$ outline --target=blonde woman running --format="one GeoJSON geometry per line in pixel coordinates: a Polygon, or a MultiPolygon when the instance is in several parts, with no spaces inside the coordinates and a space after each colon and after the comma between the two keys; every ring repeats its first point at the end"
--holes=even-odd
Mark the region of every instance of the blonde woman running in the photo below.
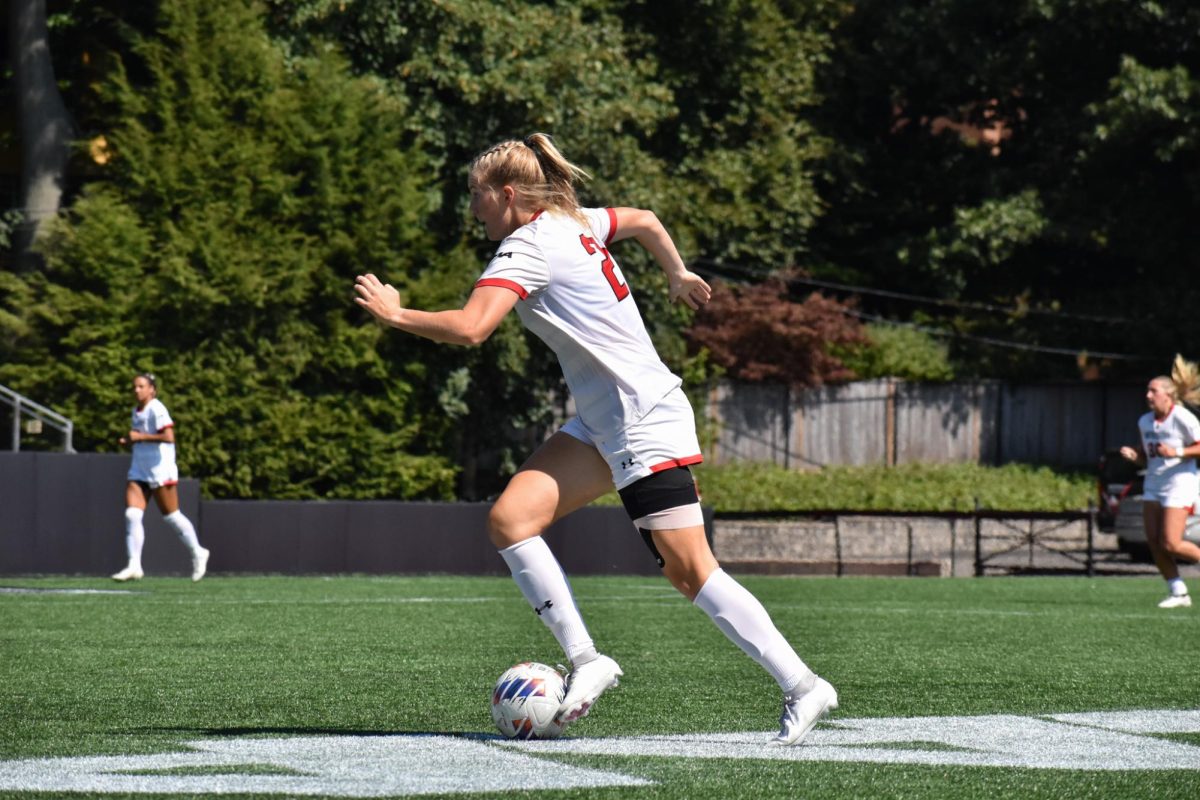
{"type": "Polygon", "coordinates": [[[1177,356],[1170,376],[1159,376],[1150,380],[1145,397],[1150,410],[1137,421],[1142,443],[1140,451],[1126,445],[1120,451],[1123,457],[1147,466],[1144,487],[1143,520],[1146,539],[1157,567],[1167,583],[1168,596],[1158,604],[1160,608],[1191,607],[1189,591],[1180,576],[1176,560],[1200,561],[1200,547],[1184,538],[1186,522],[1200,494],[1195,456],[1200,455],[1200,420],[1180,403],[1200,401],[1200,378],[1196,365],[1177,356]]]}
{"type": "Polygon", "coordinates": [[[712,619],[719,629],[775,678],[785,697],[778,743],[798,744],[825,713],[837,707],[837,692],[798,657],[757,599],[720,568],[707,543],[696,486],[687,466],[702,461],[691,407],[681,388],[682,380],[667,369],[651,344],[628,284],[607,246],[631,237],[648,250],[668,277],[670,298],[696,308],[711,298],[708,283],[686,268],[669,234],[653,212],[634,208],[580,208],[574,185],[587,174],[566,160],[546,134],[534,134],[524,139],[501,142],[477,156],[469,169],[470,210],[499,246],[462,309],[428,312],[403,307],[397,291],[369,273],[356,278],[356,301],[379,320],[403,331],[443,343],[475,346],[487,339],[514,306],[523,324],[555,351],[579,413],[528,457],[489,512],[489,533],[525,598],[562,647],[572,667],[559,717],[565,724],[580,719],[623,672],[614,659],[598,652],[577,607],[565,574],[541,536],[551,524],[616,487],[627,511],[671,584],[712,619]]]}

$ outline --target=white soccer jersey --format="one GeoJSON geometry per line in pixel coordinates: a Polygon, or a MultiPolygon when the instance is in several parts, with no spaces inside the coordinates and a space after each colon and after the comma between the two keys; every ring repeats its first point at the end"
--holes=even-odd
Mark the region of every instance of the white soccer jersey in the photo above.
{"type": "Polygon", "coordinates": [[[626,429],[683,382],[662,363],[648,335],[629,288],[607,246],[616,230],[616,215],[611,209],[583,209],[591,229],[565,214],[542,213],[504,239],[475,286],[502,286],[518,293],[517,311],[524,325],[555,351],[581,420],[594,436],[605,436],[626,429]]]}
{"type": "MultiPolygon", "coordinates": [[[[178,477],[175,447],[174,443],[141,441],[132,444],[132,460],[127,479],[148,483],[153,487],[177,483],[178,477]]],[[[149,401],[142,409],[134,408],[132,414],[131,429],[140,433],[156,434],[173,426],[173,422],[164,404],[156,398],[149,401]]]]}
{"type": "Polygon", "coordinates": [[[1153,488],[1165,486],[1173,476],[1180,474],[1195,474],[1197,470],[1196,458],[1165,458],[1157,455],[1156,448],[1159,443],[1177,449],[1200,441],[1200,422],[1194,414],[1180,405],[1174,405],[1163,420],[1156,420],[1152,411],[1145,414],[1137,421],[1147,462],[1145,482],[1148,492],[1153,488]]]}

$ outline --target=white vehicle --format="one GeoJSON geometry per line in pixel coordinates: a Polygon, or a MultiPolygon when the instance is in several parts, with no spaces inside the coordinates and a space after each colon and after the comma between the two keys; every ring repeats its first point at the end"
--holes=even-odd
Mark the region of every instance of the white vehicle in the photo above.
{"type": "MultiPolygon", "coordinates": [[[[1099,509],[1097,519],[1099,531],[1117,534],[1119,548],[1123,551],[1140,558],[1150,559],[1149,549],[1146,543],[1142,513],[1144,471],[1120,455],[1118,450],[1106,452],[1100,459],[1098,473],[1099,509]]],[[[1185,539],[1200,545],[1200,508],[1194,506],[1185,530],[1185,539]]]]}

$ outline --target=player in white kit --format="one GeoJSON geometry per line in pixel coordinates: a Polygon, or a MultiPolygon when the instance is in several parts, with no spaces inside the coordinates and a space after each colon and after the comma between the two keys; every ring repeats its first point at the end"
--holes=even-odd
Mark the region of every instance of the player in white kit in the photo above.
{"type": "Polygon", "coordinates": [[[670,297],[696,308],[710,299],[709,285],[686,268],[670,236],[653,212],[631,208],[585,209],[578,205],[574,185],[587,175],[565,159],[545,133],[503,142],[479,154],[469,168],[470,210],[485,227],[488,238],[501,243],[462,309],[428,313],[403,307],[397,291],[370,273],[356,278],[356,301],[381,321],[406,332],[444,343],[476,345],[487,339],[510,310],[555,352],[579,412],[534,452],[513,477],[489,513],[489,534],[529,604],[558,640],[572,666],[559,718],[568,724],[587,714],[592,705],[624,673],[613,659],[598,652],[581,617],[563,571],[540,535],[554,522],[615,488],[670,583],[713,619],[721,631],[775,678],[785,696],[778,743],[797,744],[837,703],[837,692],[799,658],[756,598],[720,568],[707,542],[697,490],[687,465],[702,461],[691,408],[678,378],[665,367],[651,343],[624,276],[607,246],[631,237],[648,250],[668,276],[670,297]]]}
{"type": "Polygon", "coordinates": [[[118,581],[138,580],[144,576],[141,559],[144,542],[143,516],[149,499],[152,495],[165,521],[176,532],[191,554],[193,581],[199,581],[205,574],[210,551],[200,546],[192,522],[180,511],[177,488],[178,472],[175,456],[174,424],[164,404],[157,399],[156,379],[151,373],[141,373],[134,378],[133,390],[137,403],[132,412],[131,427],[128,435],[119,439],[120,444],[131,446],[132,460],[127,476],[125,521],[126,525],[126,547],[129,560],[126,567],[111,577],[118,581]]]}
{"type": "Polygon", "coordinates": [[[1191,599],[1175,559],[1200,562],[1200,547],[1183,538],[1187,520],[1200,497],[1200,484],[1195,457],[1200,454],[1200,423],[1194,414],[1180,404],[1181,400],[1193,402],[1200,398],[1200,383],[1196,365],[1177,356],[1170,376],[1158,376],[1148,383],[1146,398],[1150,411],[1139,418],[1138,425],[1142,443],[1140,451],[1126,445],[1120,452],[1126,458],[1146,465],[1143,499],[1143,518],[1146,540],[1158,569],[1168,585],[1168,597],[1158,604],[1161,608],[1191,607],[1191,599]]]}

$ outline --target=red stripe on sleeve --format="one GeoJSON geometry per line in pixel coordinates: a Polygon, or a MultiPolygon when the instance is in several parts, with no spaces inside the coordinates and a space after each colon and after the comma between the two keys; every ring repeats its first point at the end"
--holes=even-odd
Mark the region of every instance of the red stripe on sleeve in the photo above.
{"type": "Polygon", "coordinates": [[[609,219],[610,225],[610,229],[606,238],[605,243],[606,245],[612,242],[618,228],[618,223],[616,214],[614,209],[610,207],[606,209],[609,219]]]}
{"type": "Polygon", "coordinates": [[[488,286],[504,288],[512,291],[518,295],[520,299],[524,300],[528,297],[528,293],[521,285],[509,280],[497,278],[482,278],[475,285],[476,288],[488,286]]]}

